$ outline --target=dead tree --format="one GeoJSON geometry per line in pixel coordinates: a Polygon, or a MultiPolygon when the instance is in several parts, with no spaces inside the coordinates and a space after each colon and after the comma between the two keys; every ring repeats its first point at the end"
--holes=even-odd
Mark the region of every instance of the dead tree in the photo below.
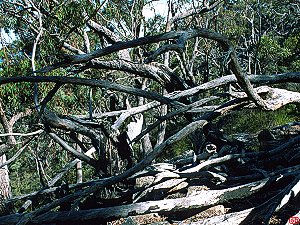
{"type": "MultiPolygon", "coordinates": [[[[281,83],[300,83],[300,73],[296,72],[268,75],[246,74],[240,63],[240,59],[230,39],[215,31],[197,26],[180,30],[175,29],[181,20],[192,18],[190,22],[199,18],[193,16],[210,12],[228,1],[208,1],[181,12],[168,19],[165,31],[155,35],[140,36],[143,21],[133,14],[136,6],[131,6],[132,29],[125,29],[122,24],[109,23],[99,10],[106,5],[99,5],[92,16],[87,14],[88,10],[82,10],[84,20],[71,25],[61,20],[56,14],[56,9],[66,9],[64,4],[77,8],[77,2],[19,1],[15,2],[5,1],[3,12],[27,27],[33,41],[30,57],[32,73],[20,76],[0,77],[0,85],[30,83],[34,86],[32,110],[9,116],[0,100],[0,116],[5,143],[0,146],[0,170],[14,161],[37,135],[43,134],[42,141],[51,143],[58,152],[67,152],[70,160],[54,177],[47,179],[41,163],[37,166],[43,186],[42,190],[20,196],[10,197],[7,169],[3,170],[0,202],[6,204],[18,202],[25,203],[18,213],[9,212],[0,218],[0,224],[31,224],[72,222],[80,224],[91,223],[97,220],[108,222],[118,219],[156,213],[170,220],[181,220],[184,225],[186,219],[199,219],[199,213],[217,206],[224,207],[223,215],[204,217],[201,223],[228,223],[234,221],[243,224],[267,223],[273,215],[286,220],[283,207],[299,197],[299,123],[290,124],[290,132],[286,133],[287,127],[263,132],[259,135],[261,151],[253,152],[230,140],[218,130],[209,127],[211,123],[227,114],[247,108],[258,108],[262,110],[276,110],[286,105],[300,103],[299,92],[272,86],[281,83]],[[220,46],[215,49],[222,57],[226,71],[231,74],[208,79],[209,68],[206,64],[206,76],[203,83],[193,75],[201,41],[220,46]],[[82,114],[70,113],[59,113],[50,103],[54,104],[59,92],[67,90],[75,94],[75,87],[88,87],[89,97],[82,114]],[[206,144],[194,143],[196,151],[189,152],[165,163],[158,163],[162,154],[177,143],[187,138],[193,139],[200,130],[206,138],[206,144]],[[97,179],[73,184],[63,183],[60,179],[80,161],[93,170],[97,179]],[[17,120],[32,113],[39,130],[14,133],[13,126],[17,120]],[[39,47],[51,40],[57,44],[55,59],[37,64],[39,47]],[[5,154],[13,148],[19,148],[14,156],[5,161],[5,154]],[[48,86],[47,93],[39,93],[42,85],[48,86]],[[93,103],[95,90],[98,94],[97,105],[93,103]],[[132,35],[124,36],[122,30],[132,31],[132,35]],[[166,132],[169,124],[173,124],[170,133],[166,132]],[[21,147],[17,145],[15,137],[21,141],[21,147]],[[64,75],[52,75],[62,70],[64,75]],[[25,141],[22,136],[34,136],[25,141]],[[27,207],[37,201],[32,210],[27,207]],[[225,207],[230,208],[230,213],[226,214],[225,207]],[[233,84],[237,89],[227,88],[233,84]],[[192,42],[193,48],[186,49],[192,42]],[[187,52],[194,52],[189,58],[187,52]],[[214,90],[224,90],[220,94],[214,90]],[[235,208],[237,202],[241,208],[235,208]],[[197,151],[201,148],[207,151],[197,151]]],[[[37,163],[40,153],[36,151],[37,163]]],[[[206,54],[206,63],[210,60],[206,54]]],[[[70,111],[75,110],[70,104],[70,111]]]]}

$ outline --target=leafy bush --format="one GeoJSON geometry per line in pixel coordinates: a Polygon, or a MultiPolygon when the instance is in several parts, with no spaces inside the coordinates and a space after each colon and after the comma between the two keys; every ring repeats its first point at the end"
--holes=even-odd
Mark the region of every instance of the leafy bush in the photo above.
{"type": "Polygon", "coordinates": [[[223,128],[226,134],[243,133],[257,133],[263,129],[270,128],[276,126],[281,125],[297,120],[296,109],[295,105],[290,105],[292,106],[287,106],[275,111],[264,111],[257,109],[251,109],[239,111],[227,116],[221,123],[225,125],[223,128]]]}

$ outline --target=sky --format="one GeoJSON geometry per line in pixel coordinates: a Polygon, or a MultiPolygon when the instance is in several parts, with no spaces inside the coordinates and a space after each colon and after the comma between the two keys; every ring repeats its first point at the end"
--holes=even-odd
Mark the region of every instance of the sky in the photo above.
{"type": "Polygon", "coordinates": [[[1,36],[2,40],[0,40],[0,49],[2,48],[2,44],[5,44],[3,45],[11,43],[12,41],[16,39],[16,38],[15,34],[11,31],[8,33],[5,32],[4,29],[1,29],[0,32],[1,32],[1,36]]]}
{"type": "Polygon", "coordinates": [[[149,4],[143,8],[143,15],[144,15],[146,20],[150,19],[148,18],[153,18],[155,14],[160,14],[162,16],[166,17],[168,12],[168,7],[167,0],[162,0],[158,1],[154,1],[150,4],[149,4]]]}

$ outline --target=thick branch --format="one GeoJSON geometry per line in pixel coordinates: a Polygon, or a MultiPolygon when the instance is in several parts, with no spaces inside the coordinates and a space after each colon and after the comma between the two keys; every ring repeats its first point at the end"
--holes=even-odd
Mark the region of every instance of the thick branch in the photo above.
{"type": "Polygon", "coordinates": [[[97,167],[97,161],[84,154],[79,152],[70,146],[62,139],[60,137],[53,133],[49,133],[49,135],[51,138],[65,149],[75,156],[77,158],[93,166],[93,167],[97,167]]]}
{"type": "Polygon", "coordinates": [[[95,183],[90,187],[82,191],[78,191],[73,194],[68,195],[58,200],[52,202],[35,211],[24,216],[18,224],[25,224],[33,218],[46,212],[62,204],[62,203],[69,202],[78,198],[82,198],[96,191],[101,187],[103,187],[114,184],[123,180],[134,174],[149,165],[166,147],[171,145],[185,137],[194,132],[198,129],[203,127],[207,122],[207,121],[215,118],[221,115],[229,110],[239,106],[241,104],[234,104],[234,101],[233,104],[225,104],[224,107],[220,107],[217,112],[204,116],[198,120],[189,124],[183,128],[178,132],[156,147],[140,162],[133,167],[123,173],[113,177],[102,179],[95,183]]]}
{"type": "MultiPolygon", "coordinates": [[[[50,212],[44,215],[32,219],[32,223],[42,223],[70,221],[83,221],[96,218],[100,219],[115,218],[126,217],[130,215],[139,215],[149,213],[170,213],[181,212],[190,208],[197,209],[201,209],[206,207],[224,203],[230,200],[238,198],[245,198],[257,192],[268,183],[269,179],[265,179],[259,181],[235,187],[222,190],[214,190],[204,191],[196,195],[183,198],[162,200],[158,201],[151,201],[126,205],[99,209],[75,211],[61,212],[50,212]]],[[[15,223],[20,219],[20,215],[10,215],[12,216],[1,217],[0,224],[10,224],[15,223]]]]}
{"type": "Polygon", "coordinates": [[[60,84],[68,84],[66,83],[72,84],[89,86],[94,87],[101,87],[131,94],[147,98],[161,102],[167,104],[175,105],[175,106],[179,105],[183,106],[184,104],[175,101],[154,92],[146,91],[136,88],[129,87],[124,85],[118,84],[103,80],[80,78],[72,77],[48,76],[50,77],[42,76],[23,76],[25,77],[20,77],[0,78],[0,84],[24,82],[52,82],[60,84]]]}
{"type": "Polygon", "coordinates": [[[258,105],[268,109],[268,105],[260,97],[254,90],[248,78],[242,71],[242,69],[238,62],[236,54],[233,48],[232,44],[227,38],[220,34],[206,29],[194,29],[186,31],[173,31],[158,35],[153,36],[149,36],[140,38],[126,42],[118,42],[108,47],[102,49],[96,50],[90,53],[85,54],[73,55],[68,56],[66,60],[60,63],[46,67],[37,72],[49,72],[57,68],[68,66],[73,64],[77,64],[87,62],[92,60],[118,51],[143,45],[148,44],[174,39],[181,39],[183,36],[185,40],[197,37],[201,37],[213,40],[218,42],[222,46],[223,50],[227,52],[229,60],[229,64],[232,70],[237,78],[238,82],[245,91],[250,98],[258,105]]]}
{"type": "Polygon", "coordinates": [[[60,63],[46,67],[36,72],[49,72],[57,68],[68,66],[73,64],[77,64],[87,62],[93,59],[101,57],[124,49],[136,47],[144,45],[149,44],[175,39],[179,39],[180,37],[184,36],[186,40],[197,37],[201,37],[214,40],[220,43],[223,49],[226,51],[232,50],[231,44],[229,40],[222,35],[218,33],[205,29],[193,29],[186,31],[173,31],[158,35],[144,37],[125,42],[117,42],[114,44],[105,48],[96,50],[86,54],[71,55],[64,61],[60,63]]]}

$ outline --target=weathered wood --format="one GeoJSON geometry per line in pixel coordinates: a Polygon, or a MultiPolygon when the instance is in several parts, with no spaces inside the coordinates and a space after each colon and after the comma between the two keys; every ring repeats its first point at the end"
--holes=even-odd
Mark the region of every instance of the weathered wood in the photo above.
{"type": "MultiPolygon", "coordinates": [[[[20,77],[0,77],[0,85],[2,84],[24,82],[43,82],[66,83],[81,85],[84,85],[96,87],[103,87],[127,93],[134,94],[148,98],[153,99],[149,95],[145,94],[139,94],[141,90],[139,89],[133,91],[125,86],[114,84],[113,86],[111,82],[99,80],[69,77],[49,76],[24,76],[20,77]]],[[[168,94],[166,101],[170,102],[170,99],[177,99],[183,97],[191,96],[205,91],[210,90],[223,85],[238,82],[234,75],[230,75],[222,77],[216,79],[200,85],[183,91],[177,91],[173,93],[168,94]]],[[[249,75],[249,78],[252,83],[259,84],[271,84],[289,82],[300,83],[299,72],[290,72],[292,73],[287,73],[271,75],[249,75]]],[[[165,102],[160,98],[155,100],[165,102]]]]}
{"type": "Polygon", "coordinates": [[[271,217],[276,209],[281,207],[281,203],[286,195],[294,188],[297,187],[298,190],[299,186],[299,183],[300,175],[296,176],[298,177],[294,177],[294,180],[282,190],[277,194],[273,197],[269,199],[262,204],[254,208],[251,212],[252,213],[247,216],[247,218],[240,223],[241,225],[258,224],[268,224],[271,217]]]}
{"type": "Polygon", "coordinates": [[[169,171],[174,171],[176,169],[173,164],[169,163],[156,163],[146,167],[145,169],[138,172],[129,177],[128,180],[132,180],[140,177],[151,176],[153,176],[159,173],[169,171]]]}
{"type": "Polygon", "coordinates": [[[158,126],[163,122],[169,119],[171,119],[177,115],[178,115],[182,114],[195,107],[199,107],[211,101],[218,99],[220,97],[213,96],[208,98],[202,99],[189,105],[182,107],[181,108],[164,115],[159,117],[159,120],[147,126],[148,127],[144,130],[132,140],[132,142],[136,142],[141,139],[144,135],[148,133],[152,130],[158,126]]]}
{"type": "Polygon", "coordinates": [[[122,92],[158,101],[163,103],[168,104],[175,106],[184,106],[184,104],[171,99],[156,93],[156,92],[147,91],[136,88],[130,87],[123,85],[110,82],[105,80],[91,79],[71,77],[65,77],[55,76],[51,77],[39,76],[26,76],[22,77],[16,77],[6,78],[0,77],[0,84],[10,83],[27,82],[52,82],[60,84],[68,84],[66,83],[77,85],[83,85],[93,87],[101,87],[122,92]]]}
{"type": "MultiPolygon", "coordinates": [[[[181,166],[185,165],[192,164],[194,160],[193,153],[194,155],[194,151],[191,151],[189,155],[186,155],[182,157],[178,158],[177,157],[169,161],[170,162],[171,162],[175,165],[180,167],[181,166]]],[[[196,160],[199,161],[208,159],[208,158],[212,155],[206,152],[198,155],[196,155],[196,160]]]]}
{"type": "Polygon", "coordinates": [[[138,202],[151,200],[162,199],[167,195],[168,191],[176,187],[186,180],[187,179],[169,179],[165,181],[146,188],[146,189],[139,193],[134,196],[134,203],[138,202]]]}
{"type": "Polygon", "coordinates": [[[178,224],[181,225],[204,225],[202,224],[212,225],[216,224],[221,225],[228,225],[239,224],[252,212],[253,208],[251,208],[238,212],[230,213],[223,215],[213,217],[195,222],[187,223],[182,222],[178,224]]]}
{"type": "MultiPolygon", "coordinates": [[[[265,108],[269,107],[267,103],[256,93],[247,76],[243,72],[241,67],[239,63],[231,42],[224,36],[216,32],[211,31],[207,29],[192,29],[188,31],[171,31],[163,34],[151,36],[144,37],[129,41],[125,42],[120,41],[115,43],[112,45],[105,48],[96,50],[90,53],[74,55],[70,55],[67,59],[60,63],[49,66],[42,69],[37,72],[49,72],[53,70],[61,67],[65,67],[73,64],[77,64],[87,62],[100,57],[122,50],[147,44],[156,43],[167,40],[171,39],[186,40],[198,37],[201,37],[213,40],[217,42],[221,45],[222,49],[227,52],[229,60],[229,65],[234,73],[236,77],[238,82],[250,98],[258,105],[265,108]]],[[[174,46],[170,44],[162,47],[174,46]]]]}
{"type": "Polygon", "coordinates": [[[77,151],[73,148],[70,146],[63,140],[57,135],[54,133],[49,133],[49,136],[55,141],[59,144],[66,150],[68,151],[76,157],[81,160],[95,167],[97,167],[97,161],[84,154],[77,151]]]}
{"type": "MultiPolygon", "coordinates": [[[[5,202],[6,199],[10,198],[11,194],[11,190],[10,183],[8,167],[7,166],[3,166],[3,168],[0,168],[0,216],[5,215],[10,213],[10,210],[5,202]]],[[[1,157],[0,155],[0,164],[5,164],[6,160],[6,156],[4,153],[1,157]]]]}
{"type": "Polygon", "coordinates": [[[220,107],[214,112],[208,115],[205,115],[197,120],[189,124],[158,146],[154,148],[152,152],[147,155],[144,159],[133,167],[129,169],[123,173],[113,177],[102,179],[92,184],[94,185],[82,191],[79,191],[52,202],[35,211],[24,216],[19,223],[19,225],[25,224],[31,220],[31,218],[36,217],[66,202],[69,202],[76,199],[80,196],[82,198],[96,191],[101,187],[103,187],[114,184],[122,180],[123,180],[149,165],[166,147],[180,140],[198,129],[203,127],[209,121],[223,114],[240,106],[242,103],[234,101],[230,101],[221,107],[220,107]]]}
{"type": "MultiPolygon", "coordinates": [[[[285,195],[282,199],[280,203],[279,205],[278,203],[278,206],[275,211],[278,211],[283,207],[296,196],[300,193],[300,180],[295,180],[294,185],[285,195]]],[[[300,178],[300,176],[297,177],[300,178]]]]}
{"type": "Polygon", "coordinates": [[[22,213],[26,211],[30,206],[32,203],[32,201],[30,200],[29,200],[25,201],[25,202],[18,211],[18,213],[22,213]]]}
{"type": "MultiPolygon", "coordinates": [[[[51,212],[32,218],[31,222],[36,223],[40,223],[61,222],[66,221],[70,222],[75,221],[84,221],[96,218],[100,219],[117,218],[143,214],[159,212],[161,214],[167,214],[171,212],[176,212],[185,211],[189,209],[199,209],[223,203],[233,199],[239,199],[247,197],[259,191],[268,183],[269,179],[264,179],[259,181],[235,187],[222,190],[212,190],[204,191],[194,196],[183,198],[152,201],[120,206],[89,210],[85,210],[64,212],[51,212]]],[[[20,219],[20,215],[13,215],[0,218],[0,224],[10,224],[14,223],[20,219]]]]}
{"type": "MultiPolygon", "coordinates": [[[[172,99],[176,99],[190,96],[198,94],[208,90],[210,90],[223,85],[234,83],[237,81],[234,75],[229,75],[227,76],[221,77],[195,87],[181,91],[177,91],[170,93],[164,96],[172,99]]],[[[249,78],[252,83],[259,84],[272,84],[288,82],[300,82],[299,75],[300,73],[295,72],[293,73],[288,73],[272,75],[250,75],[249,78]]],[[[150,103],[137,107],[126,110],[122,110],[118,111],[110,112],[99,113],[93,114],[93,118],[100,118],[120,115],[120,114],[124,113],[128,113],[128,116],[143,112],[152,108],[159,106],[161,104],[158,102],[150,102],[150,103]]],[[[85,118],[89,118],[86,116],[79,115],[76,117],[85,118]]],[[[13,82],[12,80],[3,80],[4,83],[9,82],[13,82]]],[[[208,105],[210,111],[216,109],[215,107],[211,108],[208,105]]],[[[194,109],[195,113],[196,112],[203,109],[194,109]]],[[[48,82],[52,82],[50,78],[48,82]]],[[[54,82],[60,82],[59,81],[53,81],[54,82]]],[[[0,79],[0,85],[1,83],[1,78],[0,79]]],[[[189,110],[192,112],[194,110],[189,110]]],[[[202,108],[205,110],[205,107],[202,108]]],[[[26,81],[28,80],[23,80],[26,81]]]]}
{"type": "MultiPolygon", "coordinates": [[[[170,28],[179,20],[189,16],[210,11],[222,3],[228,6],[226,0],[201,1],[177,14],[179,5],[170,1],[169,12],[165,33],[157,35],[142,37],[143,23],[142,17],[135,17],[134,6],[129,14],[132,18],[132,37],[141,37],[132,40],[124,35],[115,24],[105,20],[106,25],[111,24],[117,31],[115,32],[91,19],[104,19],[100,12],[107,2],[96,6],[93,16],[83,12],[83,21],[90,29],[88,33],[83,27],[74,27],[63,21],[59,21],[63,27],[68,28],[65,32],[56,32],[55,24],[52,28],[51,18],[56,18],[54,8],[60,7],[59,2],[54,1],[38,4],[33,1],[23,1],[21,15],[18,3],[4,4],[6,12],[14,18],[18,14],[23,22],[31,28],[32,36],[36,36],[33,47],[31,76],[0,78],[0,85],[7,83],[30,82],[34,83],[34,96],[35,108],[39,109],[37,86],[39,82],[51,83],[55,85],[41,103],[40,117],[51,137],[66,150],[95,167],[97,173],[102,164],[106,168],[106,147],[114,152],[116,146],[122,159],[131,160],[131,152],[127,141],[116,143],[119,135],[113,135],[130,116],[145,112],[144,116],[153,116],[158,110],[162,111],[156,122],[151,119],[140,119],[137,134],[128,135],[130,140],[134,138],[136,142],[145,135],[144,150],[147,154],[135,154],[137,163],[124,172],[120,169],[115,171],[116,176],[105,177],[109,174],[113,174],[113,165],[110,173],[104,171],[104,178],[79,184],[70,185],[74,191],[57,200],[46,198],[31,213],[0,218],[0,223],[11,222],[20,224],[57,221],[71,223],[73,221],[87,223],[90,218],[95,218],[102,222],[103,218],[122,217],[129,223],[136,224],[130,215],[152,212],[169,214],[191,214],[221,202],[233,206],[238,200],[244,210],[249,201],[255,206],[264,201],[263,205],[240,212],[234,212],[227,222],[236,223],[242,219],[250,222],[253,217],[261,214],[265,223],[277,206],[277,211],[288,203],[296,192],[300,192],[299,177],[289,184],[282,182],[280,191],[276,185],[283,180],[288,181],[300,172],[299,133],[289,136],[282,142],[262,147],[260,152],[249,152],[240,145],[227,142],[217,145],[206,135],[206,142],[192,141],[195,152],[200,148],[211,146],[213,150],[197,156],[193,155],[170,164],[158,165],[152,170],[139,171],[152,163],[165,150],[169,150],[173,144],[202,129],[204,125],[228,112],[246,107],[259,107],[274,110],[290,103],[300,103],[300,93],[269,87],[258,87],[263,84],[269,85],[275,83],[300,82],[300,72],[271,75],[247,75],[241,67],[234,47],[230,40],[222,35],[211,30],[199,28],[180,31],[170,28]],[[101,113],[93,117],[90,97],[89,117],[84,120],[69,116],[58,116],[47,112],[43,115],[43,109],[62,85],[73,86],[78,85],[113,90],[120,99],[124,97],[124,93],[137,97],[139,106],[141,97],[154,102],[132,109],[101,113]],[[49,27],[43,25],[42,17],[51,25],[50,32],[58,47],[64,47],[71,55],[63,55],[58,51],[54,58],[51,56],[45,60],[53,64],[38,71],[35,68],[35,55],[42,32],[49,27]],[[54,132],[59,128],[78,144],[72,136],[79,132],[90,138],[92,144],[99,155],[97,163],[93,158],[77,152],[64,140],[54,132]],[[214,100],[225,97],[232,98],[223,105],[209,105],[208,98],[202,98],[222,89],[227,89],[226,85],[235,83],[243,89],[243,93],[222,93],[209,99],[214,100]],[[188,122],[180,131],[165,140],[166,120],[180,117],[184,115],[188,122]],[[201,39],[216,42],[223,53],[213,51],[213,58],[209,57],[210,53],[206,51],[204,60],[198,60],[201,39]],[[58,68],[63,69],[67,67],[69,72],[78,74],[91,69],[94,71],[84,76],[34,76],[39,73],[48,72],[58,68]],[[225,76],[209,81],[211,63],[220,65],[226,74],[232,73],[235,75],[225,76]],[[126,197],[136,193],[140,196],[136,200],[148,200],[156,192],[160,193],[156,201],[129,204],[133,199],[126,197]],[[207,187],[197,191],[191,191],[183,198],[186,192],[177,193],[167,200],[162,198],[172,192],[188,188],[207,187]],[[110,81],[99,79],[93,69],[113,72],[110,81]],[[157,145],[153,148],[149,136],[150,131],[157,126],[162,126],[157,132],[157,145]],[[136,87],[117,84],[114,80],[119,80],[119,75],[113,71],[119,71],[125,76],[121,83],[132,83],[136,81],[136,87]],[[152,175],[147,183],[138,188],[134,187],[133,181],[152,175]],[[171,65],[169,51],[176,51],[180,68],[175,64],[171,65]],[[91,48],[89,38],[90,33],[93,37],[100,35],[100,44],[91,48]],[[164,53],[164,65],[154,62],[148,65],[141,61],[149,62],[164,53]],[[91,199],[103,207],[96,209],[86,203],[78,204],[84,200],[91,199]],[[140,84],[142,79],[151,79],[149,89],[141,88],[140,84]],[[71,212],[57,212],[65,204],[73,205],[71,212]],[[203,72],[204,84],[197,86],[197,76],[203,72]],[[170,93],[162,95],[156,92],[158,86],[170,93]],[[269,200],[265,200],[269,190],[277,195],[269,200]],[[73,38],[83,41],[83,45],[79,43],[68,44],[73,38]],[[110,198],[101,196],[106,191],[116,195],[110,198]],[[264,191],[261,196],[248,197],[259,190],[264,191]],[[189,39],[189,55],[185,45],[189,39]],[[119,116],[118,120],[107,118],[119,116]],[[113,207],[113,203],[124,204],[113,207]],[[252,84],[257,84],[258,88],[253,88],[252,84]],[[264,177],[268,177],[262,181],[257,181],[264,177]],[[273,182],[276,177],[280,182],[273,182]],[[125,152],[123,146],[130,150],[125,152]],[[95,118],[106,118],[99,121],[95,118]],[[153,110],[156,106],[161,108],[153,110]]],[[[2,108],[0,98],[0,117],[4,130],[7,144],[0,145],[0,159],[17,144],[13,131],[13,124],[21,114],[14,116],[8,121],[2,108]]],[[[48,186],[53,186],[79,159],[75,159],[50,181],[48,186]]],[[[57,189],[53,187],[38,193],[49,193],[57,189]]],[[[101,102],[94,111],[105,110],[101,102]]],[[[247,65],[251,74],[251,56],[247,65]]],[[[86,148],[82,142],[80,146],[87,153],[86,148]]],[[[116,106],[107,108],[117,110],[116,106]]],[[[226,223],[224,216],[220,221],[226,223]]],[[[220,104],[220,100],[211,104],[220,104]]],[[[235,206],[232,210],[241,210],[235,206]]],[[[134,146],[134,153],[138,146],[134,146]]],[[[123,127],[121,133],[125,134],[123,127]]]]}
{"type": "Polygon", "coordinates": [[[184,211],[191,208],[198,208],[198,209],[217,204],[221,204],[225,202],[233,199],[242,198],[249,196],[258,191],[268,183],[269,179],[265,179],[260,181],[244,185],[223,190],[210,190],[202,192],[197,195],[185,198],[173,199],[162,200],[158,201],[152,201],[132,204],[128,205],[104,208],[105,209],[88,210],[73,212],[64,213],[64,212],[60,215],[56,213],[48,213],[40,217],[36,218],[38,222],[55,221],[67,221],[66,215],[72,221],[80,220],[79,221],[95,218],[126,217],[129,215],[135,215],[149,213],[154,213],[156,212],[163,213],[184,211]]]}
{"type": "MultiPolygon", "coordinates": [[[[152,175],[156,175],[156,179],[152,181],[154,186],[147,188],[144,194],[149,196],[157,191],[165,191],[166,193],[177,185],[172,185],[173,181],[172,178],[175,177],[180,180],[184,178],[204,176],[205,177],[211,176],[217,178],[212,172],[208,171],[202,171],[203,169],[207,169],[221,164],[227,160],[232,158],[233,155],[227,155],[229,156],[224,158],[222,157],[211,159],[203,163],[202,163],[200,167],[193,167],[187,170],[179,171],[174,168],[173,164],[157,164],[156,166],[150,167],[149,166],[150,170],[146,170],[131,177],[133,179],[147,175],[149,175],[149,171],[152,175]],[[189,170],[192,169],[192,171],[189,170]]],[[[298,143],[298,137],[294,137],[296,138],[291,139],[289,144],[285,144],[271,151],[254,153],[235,154],[233,158],[238,157],[253,157],[271,155],[280,153],[279,149],[285,149],[292,144],[298,143]]],[[[284,168],[275,172],[268,173],[267,176],[274,176],[278,174],[285,176],[292,171],[296,172],[300,169],[296,165],[295,168],[284,168]]],[[[89,210],[88,213],[89,217],[82,220],[88,220],[92,218],[100,218],[104,218],[102,213],[107,212],[105,209],[99,209],[101,211],[90,212],[89,210]],[[100,212],[100,217],[98,217],[99,215],[100,212]]],[[[211,189],[206,192],[205,196],[216,196],[211,189]]],[[[132,215],[132,213],[136,213],[137,208],[133,208],[134,212],[131,212],[130,209],[125,207],[127,211],[127,215],[132,215]]],[[[225,190],[219,190],[219,191],[223,197],[232,194],[222,192],[225,190]]],[[[232,217],[238,220],[244,218],[244,216],[240,216],[237,214],[232,217]]],[[[126,215],[121,213],[121,216],[115,211],[111,211],[115,215],[122,217],[126,217],[126,215]]],[[[45,216],[51,214],[47,214],[35,218],[43,218],[42,223],[46,221],[45,216]]],[[[160,212],[165,213],[164,209],[157,209],[157,211],[154,210],[153,212],[160,212]]],[[[236,194],[240,192],[231,193],[236,197],[231,197],[234,199],[240,196],[236,194]]],[[[179,207],[180,208],[178,212],[186,210],[189,210],[189,206],[184,209],[179,207]]],[[[192,195],[195,196],[202,195],[203,193],[196,192],[192,195]]],[[[52,214],[50,215],[56,218],[52,221],[62,221],[55,217],[59,215],[53,216],[52,214]]],[[[293,189],[296,194],[298,185],[295,185],[293,189]]],[[[283,199],[281,204],[285,204],[284,197],[281,195],[282,198],[279,200],[283,199]]],[[[164,200],[160,200],[163,202],[158,201],[159,204],[165,204],[164,200]]],[[[181,200],[185,199],[186,202],[190,200],[187,198],[181,198],[181,200]]],[[[147,206],[151,208],[155,206],[151,204],[147,206]]],[[[218,221],[222,221],[222,217],[218,217],[218,221]]],[[[40,222],[34,219],[31,221],[38,223],[40,222]]],[[[146,206],[150,202],[143,202],[146,206]]],[[[12,216],[8,222],[13,221],[12,216]]],[[[113,207],[113,210],[115,210],[118,208],[113,207]]],[[[131,206],[137,206],[136,203],[131,206]]],[[[81,213],[86,211],[78,211],[81,213]]],[[[167,210],[172,212],[172,209],[167,210]]],[[[143,209],[140,213],[143,214],[143,209]]],[[[254,178],[257,179],[262,176],[254,178]]],[[[206,199],[203,197],[201,198],[204,200],[206,199]]],[[[214,202],[214,198],[213,200],[208,200],[214,202]]],[[[217,196],[221,196],[218,193],[217,196]]],[[[162,197],[166,195],[161,195],[162,197]]],[[[220,204],[223,202],[221,200],[220,204]]],[[[276,200],[278,203],[279,204],[278,200],[276,200]]],[[[169,204],[167,201],[167,205],[169,204]]],[[[228,214],[229,216],[232,214],[228,214]]],[[[212,221],[212,219],[208,221],[212,221]]],[[[110,209],[112,208],[105,208],[110,209]]],[[[119,209],[122,210],[122,208],[119,209]]]]}

